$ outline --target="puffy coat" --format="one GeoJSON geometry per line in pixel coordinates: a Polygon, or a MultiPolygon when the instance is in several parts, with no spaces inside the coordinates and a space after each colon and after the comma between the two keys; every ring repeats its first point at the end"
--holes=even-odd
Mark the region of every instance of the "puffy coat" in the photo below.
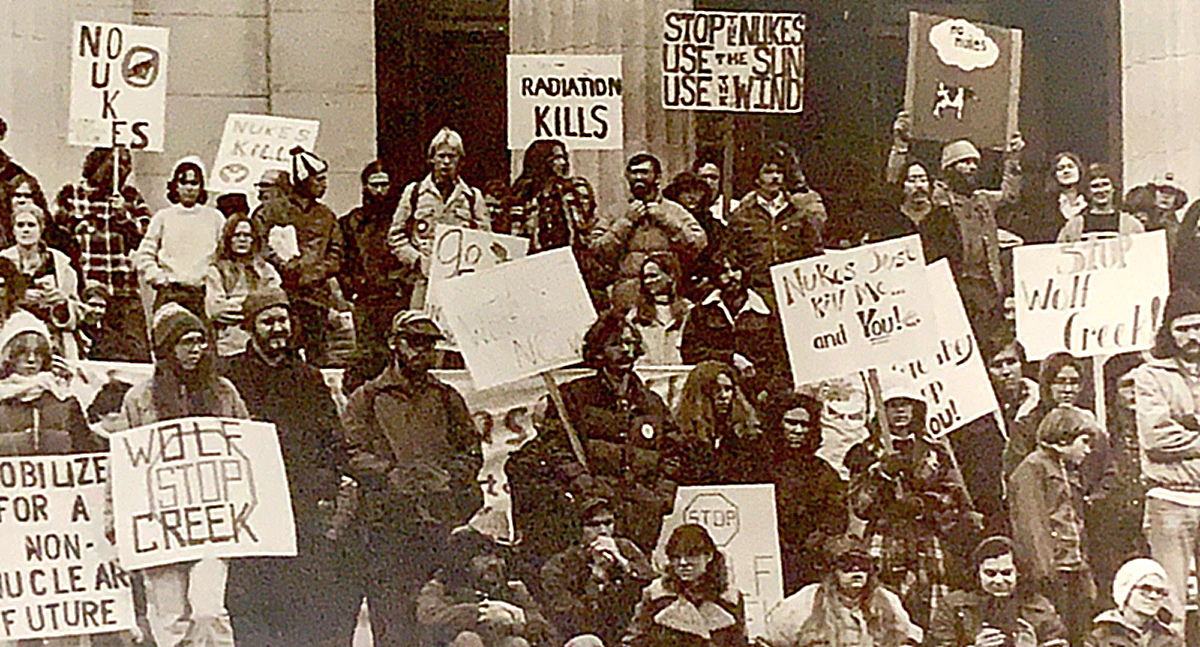
{"type": "Polygon", "coordinates": [[[744,600],[741,592],[734,588],[727,588],[714,600],[705,600],[697,604],[673,590],[662,577],[652,582],[643,592],[632,619],[620,643],[625,647],[745,647],[748,643],[744,600]]]}

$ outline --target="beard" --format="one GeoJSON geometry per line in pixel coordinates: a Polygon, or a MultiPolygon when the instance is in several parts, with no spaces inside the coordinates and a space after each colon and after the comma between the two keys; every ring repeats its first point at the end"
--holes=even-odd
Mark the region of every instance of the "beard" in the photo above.
{"type": "Polygon", "coordinates": [[[641,200],[645,200],[649,198],[653,195],[653,191],[654,185],[648,181],[639,180],[635,180],[630,183],[630,192],[635,199],[641,200]]]}
{"type": "Polygon", "coordinates": [[[957,193],[964,195],[969,195],[975,191],[979,186],[979,178],[978,173],[967,176],[961,174],[951,169],[946,172],[946,179],[952,190],[957,193]]]}

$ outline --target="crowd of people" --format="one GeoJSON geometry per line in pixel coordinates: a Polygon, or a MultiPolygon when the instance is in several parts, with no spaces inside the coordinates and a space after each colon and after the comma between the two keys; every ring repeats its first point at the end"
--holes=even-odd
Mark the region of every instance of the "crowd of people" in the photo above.
{"type": "Polygon", "coordinates": [[[968,140],[947,143],[936,166],[911,157],[907,115],[901,112],[879,184],[835,230],[817,189],[808,185],[793,147],[777,142],[761,151],[751,192],[722,196],[721,159],[702,157],[672,177],[649,152],[627,158],[628,203],[598,211],[591,182],[573,175],[566,144],[542,139],[527,147],[518,179],[472,187],[458,174],[466,153],[459,133],[443,128],[427,146],[428,175],[405,185],[379,160],[362,169],[362,204],[340,217],[323,203],[329,166],[311,151],[293,149],[291,170],[263,174],[254,210],[245,194],[209,195],[200,158],[180,159],[164,189],[170,206],[153,214],[132,184],[129,150],[96,148],[84,160],[81,177],[48,201],[34,175],[5,155],[0,157],[0,449],[2,455],[101,451],[108,432],[175,418],[210,415],[274,422],[287,471],[298,540],[296,558],[211,558],[137,572],[138,630],[91,640],[160,645],[346,645],[365,597],[375,644],[469,647],[746,646],[746,601],[730,581],[726,557],[703,526],[684,524],[665,537],[666,567],[650,563],[679,485],[774,484],[785,600],[766,617],[763,642],[771,647],[941,647],[1182,645],[1190,573],[1200,536],[1200,208],[1167,179],[1136,187],[1123,197],[1113,171],[1065,151],[1053,158],[1044,186],[1024,179],[1020,134],[1001,156],[999,189],[982,186],[984,155],[968,140]],[[948,259],[1000,409],[935,438],[921,392],[886,380],[862,436],[830,458],[823,391],[793,386],[769,267],[838,249],[918,234],[928,261],[948,259]],[[461,394],[430,371],[461,366],[425,307],[435,226],[449,225],[526,237],[529,254],[570,248],[599,315],[583,339],[582,364],[595,372],[563,385],[536,419],[537,435],[506,461],[516,538],[492,537],[469,523],[484,499],[478,482],[483,439],[461,394]],[[1030,364],[1015,334],[1011,250],[1017,245],[1135,234],[1165,229],[1172,286],[1153,351],[1115,356],[1094,372],[1090,360],[1059,353],[1030,364]],[[77,358],[153,363],[153,376],[136,386],[110,383],[84,411],[62,379],[77,358]],[[345,407],[338,408],[318,369],[336,363],[329,334],[340,310],[352,312],[356,351],[344,365],[345,407]],[[639,377],[640,366],[689,366],[678,402],[666,402],[639,377]]]}

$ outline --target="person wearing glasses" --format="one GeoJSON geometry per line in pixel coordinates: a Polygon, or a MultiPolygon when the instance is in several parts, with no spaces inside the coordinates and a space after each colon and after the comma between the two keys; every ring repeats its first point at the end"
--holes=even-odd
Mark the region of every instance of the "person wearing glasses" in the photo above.
{"type": "Polygon", "coordinates": [[[1166,571],[1157,561],[1145,558],[1135,558],[1125,563],[1118,571],[1114,579],[1112,592],[1117,608],[1104,611],[1094,619],[1092,632],[1085,638],[1084,647],[1125,647],[1139,645],[1150,647],[1183,647],[1184,637],[1170,627],[1172,616],[1169,607],[1170,590],[1166,571]]]}
{"type": "Polygon", "coordinates": [[[971,555],[976,585],[970,590],[953,591],[938,609],[929,631],[928,647],[1067,647],[1066,631],[1052,603],[1036,591],[1019,571],[1014,558],[1015,550],[1011,538],[997,535],[983,540],[971,555]]]}
{"type": "Polygon", "coordinates": [[[569,638],[575,647],[594,647],[597,643],[612,646],[618,645],[622,630],[631,618],[641,591],[656,575],[645,554],[630,540],[615,535],[615,514],[609,501],[601,496],[583,500],[579,508],[581,525],[579,543],[551,558],[541,569],[542,599],[552,622],[564,638],[569,638]]]}
{"type": "Polygon", "coordinates": [[[864,540],[851,534],[831,538],[825,545],[827,563],[822,581],[808,585],[786,598],[767,615],[765,642],[771,647],[815,647],[819,646],[858,647],[895,647],[920,645],[923,638],[923,630],[912,622],[899,597],[877,582],[875,565],[864,540]]]}

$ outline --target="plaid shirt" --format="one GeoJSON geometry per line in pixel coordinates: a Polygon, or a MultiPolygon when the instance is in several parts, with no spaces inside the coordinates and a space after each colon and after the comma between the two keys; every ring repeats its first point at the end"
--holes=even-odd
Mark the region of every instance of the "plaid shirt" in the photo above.
{"type": "Polygon", "coordinates": [[[111,295],[129,296],[137,293],[137,279],[130,255],[137,249],[152,214],[136,188],[127,185],[120,190],[126,205],[120,209],[111,208],[108,196],[83,184],[70,184],[63,187],[56,200],[56,224],[72,234],[79,245],[79,263],[85,279],[103,284],[111,295]]]}

